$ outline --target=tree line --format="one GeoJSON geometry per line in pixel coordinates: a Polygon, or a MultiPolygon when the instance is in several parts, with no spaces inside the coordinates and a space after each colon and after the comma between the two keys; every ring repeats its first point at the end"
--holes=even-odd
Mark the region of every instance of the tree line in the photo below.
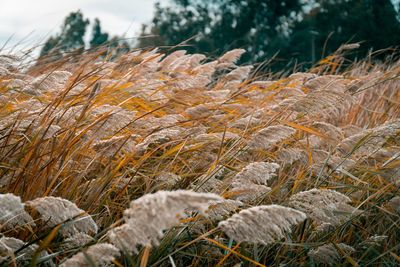
{"type": "MultiPolygon", "coordinates": [[[[142,27],[139,39],[133,43],[117,37],[110,38],[108,34],[102,31],[100,22],[97,18],[92,27],[92,36],[88,47],[93,48],[101,46],[132,48],[167,47],[171,50],[184,48],[194,53],[204,53],[215,57],[233,48],[244,48],[247,52],[241,61],[252,63],[274,59],[276,66],[281,67],[302,63],[307,68],[323,57],[332,53],[342,44],[360,42],[361,47],[351,54],[351,58],[364,57],[370,50],[381,51],[378,57],[382,58],[394,50],[381,50],[389,48],[395,49],[400,43],[400,3],[388,0],[226,0],[171,0],[168,5],[155,4],[155,10],[152,21],[142,27]]],[[[58,54],[85,49],[84,36],[89,22],[80,11],[72,13],[66,18],[59,34],[48,39],[41,50],[41,57],[51,52],[58,54]]]]}

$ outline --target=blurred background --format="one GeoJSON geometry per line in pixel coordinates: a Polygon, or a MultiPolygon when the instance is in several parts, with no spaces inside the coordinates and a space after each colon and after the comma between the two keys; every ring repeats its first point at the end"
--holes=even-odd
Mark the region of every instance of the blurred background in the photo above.
{"type": "Polygon", "coordinates": [[[112,49],[115,54],[138,48],[151,48],[156,46],[169,51],[183,48],[193,53],[204,53],[212,57],[218,56],[229,50],[236,48],[244,48],[247,52],[242,59],[242,63],[268,62],[270,68],[285,68],[290,67],[307,68],[338,49],[344,43],[360,43],[360,48],[351,52],[347,57],[352,61],[372,55],[375,60],[381,60],[397,51],[400,41],[400,0],[284,0],[280,1],[270,0],[165,0],[161,1],[145,0],[82,0],[59,1],[43,0],[34,1],[20,0],[0,0],[0,49],[4,51],[27,50],[33,58],[58,57],[68,53],[82,53],[88,49],[100,47],[112,49]]]}

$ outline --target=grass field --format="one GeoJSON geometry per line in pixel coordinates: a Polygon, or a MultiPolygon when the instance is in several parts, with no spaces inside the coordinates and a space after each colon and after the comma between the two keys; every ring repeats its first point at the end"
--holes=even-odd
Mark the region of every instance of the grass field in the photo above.
{"type": "Polygon", "coordinates": [[[51,63],[45,62],[26,68],[20,58],[10,55],[0,55],[0,266],[58,265],[69,266],[307,266],[334,265],[365,266],[400,266],[400,64],[389,57],[385,63],[375,63],[370,59],[349,64],[343,56],[345,48],[322,60],[307,72],[265,74],[262,66],[236,66],[236,62],[244,51],[240,49],[230,51],[216,60],[199,54],[190,55],[181,50],[167,56],[154,50],[130,52],[111,61],[90,53],[79,56],[67,56],[51,63]]]}

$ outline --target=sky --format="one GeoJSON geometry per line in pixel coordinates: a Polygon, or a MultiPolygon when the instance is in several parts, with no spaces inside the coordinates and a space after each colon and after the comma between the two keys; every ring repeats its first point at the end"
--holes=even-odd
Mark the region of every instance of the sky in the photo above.
{"type": "Polygon", "coordinates": [[[128,38],[137,37],[142,23],[148,22],[152,19],[155,0],[0,0],[0,49],[11,36],[13,38],[8,42],[7,47],[11,47],[17,43],[21,42],[20,48],[26,48],[44,42],[51,35],[58,33],[65,17],[71,12],[80,9],[86,18],[93,22],[96,17],[100,19],[103,30],[113,35],[124,35],[128,38]]]}

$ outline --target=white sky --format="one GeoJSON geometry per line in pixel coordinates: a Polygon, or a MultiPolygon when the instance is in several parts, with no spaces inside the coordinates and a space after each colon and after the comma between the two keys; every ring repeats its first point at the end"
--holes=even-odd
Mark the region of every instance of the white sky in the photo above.
{"type": "Polygon", "coordinates": [[[7,46],[8,47],[28,37],[23,43],[23,47],[28,47],[42,43],[51,35],[59,32],[64,19],[70,12],[74,11],[81,10],[85,18],[89,18],[92,23],[95,17],[99,18],[101,22],[103,30],[107,32],[111,35],[122,35],[126,33],[125,38],[137,37],[142,23],[151,21],[155,0],[0,0],[0,49],[12,35],[12,39],[7,46]]]}

